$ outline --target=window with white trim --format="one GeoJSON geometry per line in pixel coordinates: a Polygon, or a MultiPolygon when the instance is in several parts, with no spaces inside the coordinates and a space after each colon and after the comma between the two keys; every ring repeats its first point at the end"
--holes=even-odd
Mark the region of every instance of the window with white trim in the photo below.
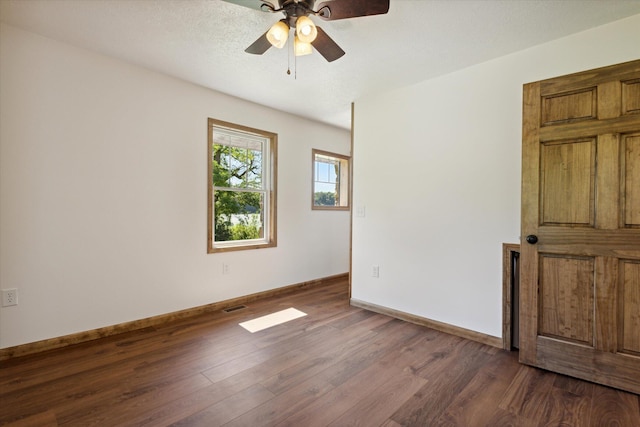
{"type": "Polygon", "coordinates": [[[213,119],[209,119],[208,124],[208,253],[214,252],[269,247],[276,247],[276,215],[275,208],[277,180],[277,134],[213,119]]]}

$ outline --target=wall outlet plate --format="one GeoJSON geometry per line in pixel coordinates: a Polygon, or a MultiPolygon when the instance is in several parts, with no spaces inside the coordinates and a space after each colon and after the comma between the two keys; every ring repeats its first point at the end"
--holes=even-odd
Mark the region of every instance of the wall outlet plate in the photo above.
{"type": "Polygon", "coordinates": [[[18,296],[17,289],[3,289],[2,292],[2,306],[5,307],[10,306],[14,306],[18,304],[18,296]]]}

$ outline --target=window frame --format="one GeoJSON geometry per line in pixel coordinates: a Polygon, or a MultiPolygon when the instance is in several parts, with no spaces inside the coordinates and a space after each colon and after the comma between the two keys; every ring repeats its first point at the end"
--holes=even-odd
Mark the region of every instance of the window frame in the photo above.
{"type": "MultiPolygon", "coordinates": [[[[275,133],[215,119],[209,117],[208,121],[207,154],[207,240],[207,253],[213,253],[243,250],[277,247],[277,143],[278,135],[275,133]],[[215,226],[214,221],[215,198],[214,193],[216,189],[213,184],[213,166],[214,128],[226,129],[233,132],[246,134],[250,136],[266,139],[262,152],[264,161],[261,168],[266,169],[263,173],[263,188],[254,192],[265,193],[265,220],[263,226],[265,236],[259,239],[238,240],[215,242],[214,237],[215,226]]],[[[253,190],[242,189],[238,191],[255,191],[253,190]]]]}
{"type": "Polygon", "coordinates": [[[351,157],[349,156],[326,151],[317,149],[312,149],[311,176],[311,183],[312,187],[311,196],[311,206],[312,210],[326,210],[349,211],[351,204],[350,172],[351,168],[351,157]],[[316,185],[316,155],[334,158],[342,164],[346,165],[346,171],[341,169],[339,185],[339,196],[342,198],[346,193],[346,204],[342,205],[329,206],[325,205],[316,205],[315,201],[316,185]]]}

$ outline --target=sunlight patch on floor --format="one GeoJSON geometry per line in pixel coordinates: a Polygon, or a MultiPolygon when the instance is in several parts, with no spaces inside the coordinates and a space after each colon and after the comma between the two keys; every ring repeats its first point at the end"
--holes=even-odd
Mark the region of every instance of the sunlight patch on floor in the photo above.
{"type": "Polygon", "coordinates": [[[244,322],[238,324],[251,333],[257,332],[301,317],[308,315],[307,314],[294,308],[290,308],[277,312],[244,322]]]}

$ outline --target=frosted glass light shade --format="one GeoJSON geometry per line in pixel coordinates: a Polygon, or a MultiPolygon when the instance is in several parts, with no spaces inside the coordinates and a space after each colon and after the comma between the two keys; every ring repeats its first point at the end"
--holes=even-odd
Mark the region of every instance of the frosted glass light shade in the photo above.
{"type": "Polygon", "coordinates": [[[310,43],[314,41],[317,36],[317,29],[314,23],[309,17],[305,16],[300,16],[296,21],[296,33],[301,42],[310,43]]]}
{"type": "Polygon", "coordinates": [[[268,41],[275,47],[280,49],[283,48],[286,43],[289,33],[289,26],[283,21],[278,21],[268,31],[266,36],[268,41]]]}
{"type": "Polygon", "coordinates": [[[307,55],[312,53],[312,47],[310,43],[301,41],[298,36],[295,36],[294,41],[294,52],[295,56],[300,56],[307,55]]]}

